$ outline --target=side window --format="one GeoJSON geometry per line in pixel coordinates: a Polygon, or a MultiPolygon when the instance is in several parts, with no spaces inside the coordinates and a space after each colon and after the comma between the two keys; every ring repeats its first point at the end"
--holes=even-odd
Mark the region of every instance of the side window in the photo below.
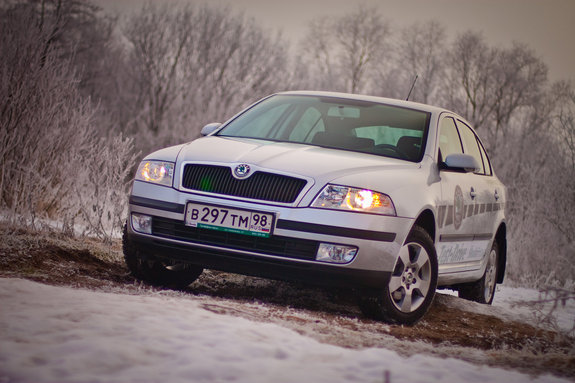
{"type": "Polygon", "coordinates": [[[489,159],[483,146],[479,140],[478,141],[479,147],[482,157],[485,169],[485,174],[490,176],[493,175],[492,170],[492,168],[489,159]]]}
{"type": "Polygon", "coordinates": [[[461,138],[463,142],[464,150],[465,153],[474,157],[477,161],[479,165],[479,169],[475,174],[486,174],[485,170],[484,161],[481,154],[478,141],[476,136],[471,129],[465,124],[460,121],[457,121],[461,138]]]}
{"type": "Polygon", "coordinates": [[[453,154],[462,154],[463,152],[461,141],[457,129],[455,122],[452,118],[447,117],[443,118],[440,124],[440,129],[439,146],[442,160],[444,160],[448,155],[453,154]]]}

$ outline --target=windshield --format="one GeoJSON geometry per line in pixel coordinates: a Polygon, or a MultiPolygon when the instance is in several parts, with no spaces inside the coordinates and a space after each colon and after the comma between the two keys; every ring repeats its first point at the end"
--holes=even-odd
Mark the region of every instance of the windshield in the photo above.
{"type": "Polygon", "coordinates": [[[364,101],[331,97],[275,95],[256,105],[238,117],[217,133],[218,136],[251,138],[283,142],[298,143],[404,159],[410,161],[420,161],[423,155],[425,139],[427,135],[430,113],[412,109],[364,101]]]}

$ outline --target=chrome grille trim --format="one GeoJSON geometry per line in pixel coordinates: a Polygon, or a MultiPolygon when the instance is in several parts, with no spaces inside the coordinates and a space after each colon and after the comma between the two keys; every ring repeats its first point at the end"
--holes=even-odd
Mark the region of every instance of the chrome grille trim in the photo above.
{"type": "Polygon", "coordinates": [[[238,179],[233,176],[231,168],[226,166],[201,164],[186,164],[184,167],[182,181],[182,187],[189,190],[253,199],[258,200],[282,203],[294,203],[308,182],[304,179],[262,171],[256,171],[250,176],[244,179],[238,179]]]}

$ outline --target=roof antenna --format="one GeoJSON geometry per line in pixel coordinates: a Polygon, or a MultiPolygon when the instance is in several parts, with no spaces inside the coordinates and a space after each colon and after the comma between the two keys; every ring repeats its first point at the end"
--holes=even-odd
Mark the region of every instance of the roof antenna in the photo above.
{"type": "Polygon", "coordinates": [[[413,82],[410,90],[406,99],[406,101],[409,101],[409,98],[414,88],[416,82],[418,78],[418,77],[417,73],[413,82]]]}

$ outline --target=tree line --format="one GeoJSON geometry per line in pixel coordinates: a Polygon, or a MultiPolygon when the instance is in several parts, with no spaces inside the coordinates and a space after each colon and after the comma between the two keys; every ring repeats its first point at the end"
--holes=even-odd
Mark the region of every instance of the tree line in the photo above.
{"type": "Polygon", "coordinates": [[[549,82],[547,65],[529,46],[515,41],[504,47],[491,46],[478,31],[463,31],[455,37],[448,36],[443,25],[434,21],[404,26],[393,24],[378,9],[361,7],[352,13],[312,20],[303,40],[292,47],[279,32],[262,28],[256,21],[225,7],[185,4],[168,6],[150,2],[121,19],[108,14],[88,0],[8,0],[0,5],[0,195],[0,206],[5,218],[35,224],[49,218],[61,223],[61,229],[71,232],[79,230],[108,239],[118,232],[126,215],[126,197],[133,169],[141,155],[158,148],[195,139],[204,123],[224,120],[261,97],[274,92],[293,89],[309,89],[350,92],[405,99],[417,75],[417,81],[409,99],[452,109],[471,122],[482,138],[499,177],[508,185],[509,249],[508,277],[519,283],[568,285],[575,281],[575,232],[573,228],[575,212],[575,92],[569,81],[549,82]]]}

